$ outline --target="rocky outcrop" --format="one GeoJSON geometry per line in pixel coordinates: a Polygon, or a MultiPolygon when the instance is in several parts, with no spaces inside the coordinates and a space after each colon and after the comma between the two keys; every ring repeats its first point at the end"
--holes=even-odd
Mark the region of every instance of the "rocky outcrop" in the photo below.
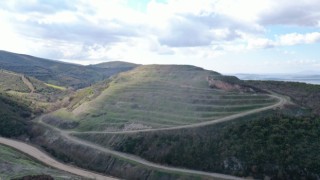
{"type": "Polygon", "coordinates": [[[227,91],[231,91],[248,92],[255,92],[255,90],[254,89],[250,87],[244,86],[237,84],[227,82],[217,79],[216,78],[212,76],[208,76],[207,79],[209,87],[223,90],[227,91]]]}

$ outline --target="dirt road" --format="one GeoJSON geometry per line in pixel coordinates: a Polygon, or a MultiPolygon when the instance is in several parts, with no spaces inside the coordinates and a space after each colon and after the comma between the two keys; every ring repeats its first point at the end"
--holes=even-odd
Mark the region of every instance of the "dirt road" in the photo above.
{"type": "Polygon", "coordinates": [[[91,179],[102,180],[115,180],[115,178],[110,177],[102,175],[82,169],[72,166],[66,165],[55,160],[48,155],[36,148],[28,144],[14,140],[9,139],[1,137],[0,138],[0,144],[6,145],[18,150],[40,161],[45,164],[54,168],[58,169],[83,177],[91,179]]]}
{"type": "MultiPolygon", "coordinates": [[[[115,151],[87,141],[81,140],[77,138],[70,135],[71,131],[64,131],[43,122],[42,121],[42,117],[40,117],[38,122],[44,125],[59,132],[62,136],[71,141],[75,143],[90,147],[117,157],[125,159],[129,161],[133,161],[142,165],[160,170],[168,171],[175,173],[180,173],[205,176],[210,177],[214,179],[241,179],[241,178],[228,175],[200,171],[180,168],[166,166],[150,162],[143,159],[137,156],[132,155],[115,151]]],[[[101,175],[71,166],[66,165],[58,162],[36,148],[28,144],[4,138],[0,138],[0,143],[10,146],[31,156],[46,164],[58,169],[59,169],[81,176],[94,179],[106,179],[114,179],[109,177],[101,175]]],[[[278,99],[279,99],[279,102],[273,105],[245,112],[218,119],[211,121],[194,124],[175,127],[166,128],[158,129],[150,129],[133,131],[117,132],[94,132],[97,133],[131,133],[142,132],[155,131],[172,130],[190,128],[205,126],[209,125],[233,120],[237,118],[256,113],[275,108],[282,106],[289,101],[282,96],[274,95],[269,95],[278,99]]]]}
{"type": "MultiPolygon", "coordinates": [[[[90,147],[109,154],[118,157],[144,165],[150,167],[157,169],[171,172],[189,174],[198,175],[221,179],[241,179],[241,178],[233,176],[215,173],[212,173],[194,170],[180,168],[165,166],[150,162],[141,158],[140,157],[112,150],[108,148],[83,140],[77,138],[70,135],[70,133],[75,133],[71,131],[65,131],[52,126],[43,122],[40,116],[39,122],[50,128],[60,132],[62,136],[71,141],[75,143],[90,147]]],[[[209,125],[233,120],[237,118],[256,113],[275,108],[282,106],[289,101],[282,96],[274,95],[269,95],[280,100],[280,101],[273,105],[253,110],[248,111],[233,115],[211,121],[194,124],[181,126],[173,127],[158,129],[150,129],[133,131],[117,132],[87,132],[90,133],[130,133],[143,132],[158,131],[171,130],[191,128],[205,126],[209,125]]]]}
{"type": "Polygon", "coordinates": [[[137,156],[132,155],[115,151],[112,150],[92,143],[78,139],[74,137],[68,136],[67,138],[72,141],[77,143],[80,144],[91,147],[100,151],[120,157],[128,160],[133,161],[146,166],[161,170],[163,170],[175,173],[180,173],[194,175],[198,175],[210,177],[214,179],[223,179],[238,180],[243,179],[238,177],[223,174],[200,171],[188,169],[179,168],[161,165],[143,159],[137,156]]]}
{"type": "Polygon", "coordinates": [[[56,128],[50,125],[44,123],[40,121],[40,123],[41,123],[48,127],[60,132],[61,136],[62,136],[72,142],[78,144],[90,147],[92,148],[111,155],[117,157],[143,165],[147,167],[174,173],[182,173],[188,175],[188,174],[193,175],[197,175],[209,177],[215,179],[236,180],[238,180],[243,179],[238,177],[223,174],[200,171],[174,167],[166,166],[150,162],[137,156],[132,155],[112,150],[108,148],[83,140],[77,138],[69,135],[69,133],[65,131],[56,128]]]}
{"type": "Polygon", "coordinates": [[[170,127],[153,129],[142,129],[138,130],[122,131],[111,132],[101,131],[93,131],[83,132],[69,131],[70,134],[125,134],[134,133],[145,132],[164,131],[173,130],[184,129],[200,127],[229,121],[242,117],[253,114],[283,106],[285,104],[289,102],[289,100],[284,97],[277,95],[268,95],[279,100],[279,101],[275,104],[257,109],[255,109],[247,111],[217,119],[214,120],[197,123],[186,125],[170,127]]]}
{"type": "Polygon", "coordinates": [[[30,90],[31,95],[33,92],[34,94],[35,89],[32,83],[23,75],[21,75],[21,78],[25,85],[26,84],[30,90]]]}

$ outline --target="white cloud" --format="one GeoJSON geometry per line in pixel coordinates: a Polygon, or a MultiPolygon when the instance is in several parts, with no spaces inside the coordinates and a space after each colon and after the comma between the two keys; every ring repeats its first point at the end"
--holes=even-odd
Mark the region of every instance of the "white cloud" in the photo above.
{"type": "Polygon", "coordinates": [[[248,47],[249,49],[262,48],[262,49],[267,48],[271,48],[275,46],[275,43],[271,40],[264,38],[255,38],[253,39],[249,39],[248,43],[248,47]]]}
{"type": "Polygon", "coordinates": [[[289,46],[300,44],[308,44],[320,42],[320,32],[313,32],[311,33],[302,34],[296,33],[292,33],[280,36],[278,42],[279,40],[278,44],[284,46],[288,45],[289,46]]]}
{"type": "Polygon", "coordinates": [[[248,37],[247,42],[248,40],[248,48],[251,49],[263,48],[262,49],[268,48],[272,48],[278,46],[292,46],[302,44],[309,44],[316,43],[320,42],[320,32],[313,32],[311,33],[302,34],[298,33],[291,33],[278,36],[277,36],[275,40],[268,39],[266,38],[252,37],[248,37]]]}
{"type": "Polygon", "coordinates": [[[209,60],[219,58],[231,53],[244,53],[258,49],[270,48],[280,46],[293,46],[299,44],[312,44],[320,41],[320,32],[304,33],[283,32],[271,38],[267,35],[269,26],[278,25],[292,25],[302,27],[319,27],[320,7],[317,0],[300,0],[294,3],[288,0],[207,0],[196,1],[190,0],[169,0],[165,3],[161,3],[155,0],[151,0],[146,6],[145,11],[138,11],[130,6],[127,0],[80,0],[76,3],[62,0],[51,1],[47,0],[0,1],[0,24],[1,28],[0,47],[2,49],[31,54],[48,58],[61,59],[87,63],[91,61],[96,62],[102,59],[133,60],[144,62],[166,62],[170,60],[181,62],[185,59],[196,61],[201,58],[209,60]]]}
{"type": "Polygon", "coordinates": [[[259,12],[260,16],[259,17],[259,23],[267,25],[288,25],[307,26],[311,26],[316,27],[319,21],[320,15],[319,11],[320,11],[319,0],[302,0],[294,2],[290,0],[280,0],[282,1],[271,0],[268,8],[263,11],[259,12]]]}

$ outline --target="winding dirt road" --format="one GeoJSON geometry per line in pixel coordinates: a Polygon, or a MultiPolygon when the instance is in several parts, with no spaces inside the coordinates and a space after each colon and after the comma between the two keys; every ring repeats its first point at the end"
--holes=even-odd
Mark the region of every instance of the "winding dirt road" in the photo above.
{"type": "Polygon", "coordinates": [[[70,135],[68,131],[64,131],[45,123],[40,120],[39,123],[40,123],[56,131],[60,132],[61,136],[62,136],[72,142],[78,144],[90,147],[91,148],[104,152],[113,156],[137,163],[145,166],[168,172],[177,173],[182,173],[188,175],[188,174],[193,175],[197,175],[209,177],[215,179],[235,180],[239,180],[243,178],[241,178],[229,175],[200,171],[174,167],[166,166],[154,163],[141,158],[137,156],[120,152],[92,143],[88,141],[82,140],[70,135]]]}
{"type": "Polygon", "coordinates": [[[60,170],[83,177],[91,179],[102,180],[117,180],[114,178],[102,175],[72,166],[67,165],[59,162],[55,160],[48,155],[36,148],[28,144],[18,141],[1,137],[0,138],[0,144],[2,144],[11,147],[28,155],[34,158],[47,165],[60,170]]]}
{"type": "Polygon", "coordinates": [[[238,118],[257,113],[271,109],[272,109],[283,106],[284,104],[289,103],[288,99],[279,95],[273,95],[268,95],[279,100],[277,103],[272,105],[260,108],[247,111],[217,119],[214,120],[197,123],[179,126],[169,127],[164,128],[148,129],[133,130],[127,131],[117,131],[113,132],[103,131],[90,131],[86,132],[68,131],[71,134],[127,134],[132,133],[147,132],[162,131],[175,130],[193,128],[206,126],[214,124],[216,124],[233,120],[238,118]]]}
{"type": "MultiPolygon", "coordinates": [[[[216,179],[241,179],[241,178],[233,176],[215,173],[212,173],[194,170],[166,166],[153,163],[136,156],[112,150],[108,148],[83,140],[77,138],[70,135],[70,133],[74,133],[76,132],[62,130],[45,123],[42,121],[42,117],[40,117],[38,122],[56,131],[60,132],[61,136],[62,136],[72,142],[93,148],[94,149],[107,153],[116,157],[119,157],[127,160],[132,161],[145,166],[157,169],[177,173],[181,173],[193,175],[199,175],[209,177],[216,179]]],[[[114,179],[109,177],[98,174],[85,170],[71,166],[66,165],[58,162],[46,154],[34,147],[28,144],[4,138],[0,138],[0,143],[5,145],[10,146],[31,156],[46,164],[59,169],[81,176],[94,179],[106,179],[114,179]]],[[[282,96],[276,95],[269,95],[280,100],[280,101],[273,105],[253,110],[248,111],[233,115],[211,121],[188,125],[173,127],[157,129],[149,129],[132,131],[112,132],[86,132],[89,133],[130,133],[145,132],[156,131],[173,130],[200,127],[209,125],[233,120],[237,118],[252,114],[279,107],[283,106],[288,100],[282,96]]]]}
{"type": "MultiPolygon", "coordinates": [[[[84,140],[82,140],[70,135],[70,134],[76,132],[70,131],[65,131],[52,126],[43,122],[41,116],[38,122],[46,126],[59,132],[64,137],[72,142],[93,148],[111,155],[132,161],[150,167],[157,169],[171,172],[198,175],[210,177],[216,179],[243,179],[238,177],[222,174],[216,173],[212,173],[200,171],[181,168],[172,167],[161,165],[148,161],[137,156],[119,152],[84,140]]],[[[172,130],[192,128],[205,126],[218,123],[234,120],[234,119],[248,115],[272,109],[283,106],[284,104],[289,102],[289,100],[281,96],[277,95],[269,95],[280,100],[276,104],[261,108],[248,111],[233,115],[211,121],[194,124],[174,127],[165,128],[157,129],[150,129],[130,131],[112,132],[86,132],[88,133],[113,133],[111,134],[120,133],[133,133],[142,132],[159,131],[172,130]]]]}

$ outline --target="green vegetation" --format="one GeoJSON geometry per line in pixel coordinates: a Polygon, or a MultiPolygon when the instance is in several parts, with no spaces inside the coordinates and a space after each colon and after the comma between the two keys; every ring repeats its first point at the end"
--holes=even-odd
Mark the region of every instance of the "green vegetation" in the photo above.
{"type": "Polygon", "coordinates": [[[0,135],[3,136],[9,137],[22,135],[26,133],[28,124],[27,125],[27,120],[32,116],[32,112],[28,105],[24,103],[13,97],[10,97],[8,94],[0,92],[0,135]]]}
{"type": "Polygon", "coordinates": [[[64,95],[65,96],[70,92],[47,86],[45,83],[37,79],[20,74],[4,70],[0,70],[0,91],[4,93],[5,96],[15,99],[18,103],[22,103],[30,107],[35,114],[39,114],[61,106],[64,95]]]}
{"type": "Polygon", "coordinates": [[[210,88],[207,81],[207,76],[213,76],[219,78],[223,76],[215,72],[208,71],[192,66],[150,65],[148,66],[140,66],[133,70],[120,74],[114,78],[104,86],[94,87],[89,87],[79,91],[71,99],[73,100],[67,109],[60,110],[52,114],[52,118],[63,119],[68,117],[72,120],[78,120],[80,124],[76,129],[81,131],[100,130],[123,130],[166,127],[171,126],[183,125],[212,120],[241,112],[274,104],[276,100],[264,94],[250,93],[242,93],[235,91],[227,91],[210,88]],[[100,93],[94,93],[95,90],[100,93]]]}
{"type": "Polygon", "coordinates": [[[69,111],[75,109],[82,104],[87,101],[90,101],[94,99],[100,95],[102,91],[108,88],[110,81],[111,80],[107,79],[103,81],[101,81],[90,86],[79,90],[74,93],[71,95],[70,96],[68,108],[69,111]]]}
{"type": "Polygon", "coordinates": [[[43,112],[48,110],[51,106],[57,102],[59,97],[64,95],[62,91],[46,86],[43,82],[31,77],[26,76],[12,72],[4,70],[0,70],[0,113],[0,135],[8,137],[14,136],[27,135],[29,125],[28,120],[32,119],[36,115],[38,115],[43,112]]]}
{"type": "Polygon", "coordinates": [[[94,83],[105,79],[111,76],[120,72],[127,71],[134,67],[124,67],[124,68],[113,65],[114,68],[107,69],[93,66],[85,66],[74,64],[67,63],[45,59],[35,57],[27,55],[17,54],[4,51],[0,51],[0,69],[4,69],[10,71],[23,74],[27,76],[33,77],[49,84],[66,87],[71,87],[77,89],[81,88],[86,87],[94,83]]]}
{"type": "Polygon", "coordinates": [[[51,87],[55,89],[62,90],[63,91],[67,89],[64,87],[51,84],[45,83],[45,85],[48,85],[46,86],[51,87]]]}
{"type": "Polygon", "coordinates": [[[175,180],[179,179],[188,180],[208,180],[211,178],[190,175],[185,173],[176,173],[171,171],[163,170],[156,169],[148,166],[143,165],[134,161],[129,161],[127,160],[96,149],[89,146],[82,145],[69,140],[61,136],[61,134],[49,129],[44,128],[41,124],[40,126],[34,126],[32,137],[31,135],[30,141],[42,147],[53,156],[67,163],[73,164],[85,169],[87,169],[104,174],[106,174],[123,179],[138,180],[145,179],[156,180],[154,179],[175,180]]]}
{"type": "Polygon", "coordinates": [[[119,61],[111,61],[109,62],[102,63],[93,65],[90,66],[94,67],[108,69],[121,68],[126,69],[130,69],[135,68],[139,66],[138,64],[131,63],[119,61]]]}
{"type": "Polygon", "coordinates": [[[0,179],[11,179],[20,178],[29,175],[41,175],[46,174],[51,176],[58,180],[67,179],[80,179],[80,178],[62,171],[56,170],[46,166],[38,162],[19,152],[11,148],[1,145],[0,146],[0,179]]]}
{"type": "Polygon", "coordinates": [[[30,90],[26,84],[22,81],[21,76],[21,75],[11,72],[3,70],[0,69],[0,90],[3,91],[9,91],[9,90],[21,92],[30,92],[30,90]]]}
{"type": "Polygon", "coordinates": [[[320,157],[318,153],[320,150],[320,141],[317,140],[320,136],[320,117],[301,116],[298,114],[304,114],[302,109],[297,108],[291,110],[271,111],[246,117],[230,122],[198,128],[181,130],[128,134],[76,134],[76,136],[116,150],[137,155],[153,162],[175,166],[214,172],[244,176],[252,176],[258,179],[262,179],[267,176],[277,179],[286,179],[303,178],[312,179],[317,177],[320,173],[320,157]]]}
{"type": "MultiPolygon", "coordinates": [[[[141,66],[122,62],[112,62],[95,65],[85,66],[64,63],[22,55],[0,51],[0,135],[8,137],[28,137],[34,143],[42,147],[59,159],[89,169],[123,178],[138,179],[186,179],[186,175],[160,171],[101,152],[95,149],[68,141],[55,132],[36,124],[30,124],[29,120],[44,112],[53,112],[43,118],[43,121],[62,129],[72,129],[76,131],[122,131],[179,126],[207,121],[274,104],[277,100],[262,91],[267,90],[288,96],[299,106],[287,105],[279,109],[247,116],[228,122],[197,128],[124,134],[106,134],[74,133],[77,137],[120,151],[136,155],[156,163],[205,171],[229,174],[260,179],[268,177],[275,179],[315,179],[320,176],[320,157],[318,153],[320,149],[320,92],[320,86],[288,82],[260,81],[243,81],[231,76],[224,76],[215,72],[192,66],[158,65],[141,66]]],[[[8,148],[0,146],[0,179],[12,178],[43,173],[56,177],[57,171],[47,168],[8,148]],[[17,169],[21,170],[20,174],[12,175],[17,169]],[[8,169],[11,171],[1,172],[8,169]]],[[[191,179],[202,179],[199,177],[187,177],[191,179]]]]}
{"type": "Polygon", "coordinates": [[[303,106],[313,109],[313,112],[319,115],[320,115],[320,87],[319,85],[315,85],[303,83],[293,82],[289,82],[267,81],[247,81],[246,83],[259,88],[268,90],[289,96],[294,102],[303,106]]]}

